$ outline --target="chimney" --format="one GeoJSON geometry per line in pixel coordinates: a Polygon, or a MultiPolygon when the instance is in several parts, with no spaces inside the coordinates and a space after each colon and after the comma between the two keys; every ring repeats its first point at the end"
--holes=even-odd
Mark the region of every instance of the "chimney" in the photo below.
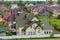
{"type": "Polygon", "coordinates": [[[28,25],[29,24],[29,20],[27,18],[25,21],[25,25],[28,25]]]}

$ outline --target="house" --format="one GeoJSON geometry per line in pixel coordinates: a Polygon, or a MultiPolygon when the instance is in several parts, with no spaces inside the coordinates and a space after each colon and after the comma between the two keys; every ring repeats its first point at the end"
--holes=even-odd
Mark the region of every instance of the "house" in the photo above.
{"type": "Polygon", "coordinates": [[[16,36],[16,31],[17,33],[16,28],[16,24],[14,16],[10,16],[8,20],[9,31],[10,30],[11,30],[14,36],[15,34],[16,36]]]}
{"type": "Polygon", "coordinates": [[[58,8],[57,8],[53,10],[53,15],[51,16],[57,17],[60,13],[60,9],[58,8]]]}
{"type": "Polygon", "coordinates": [[[11,4],[11,9],[19,8],[18,7],[18,5],[16,4],[11,4]]]}
{"type": "Polygon", "coordinates": [[[16,27],[18,28],[17,31],[18,29],[17,34],[20,35],[38,35],[51,34],[52,33],[54,28],[48,23],[50,22],[44,21],[43,22],[39,20],[36,16],[33,16],[35,15],[31,13],[27,14],[25,14],[19,13],[21,14],[17,15],[19,17],[16,17],[16,27]]]}
{"type": "Polygon", "coordinates": [[[60,5],[56,4],[54,4],[49,7],[58,7],[60,5]]]}
{"type": "Polygon", "coordinates": [[[24,6],[29,7],[34,7],[36,5],[32,4],[27,4],[24,6]]]}
{"type": "Polygon", "coordinates": [[[36,6],[43,8],[44,8],[45,4],[36,4],[36,6]]]}
{"type": "Polygon", "coordinates": [[[13,9],[11,10],[12,14],[14,14],[18,13],[18,9],[13,9]]]}
{"type": "Polygon", "coordinates": [[[23,7],[22,6],[18,6],[18,8],[10,9],[10,13],[14,15],[18,13],[18,12],[22,12],[23,11],[23,7]]]}
{"type": "Polygon", "coordinates": [[[0,7],[2,10],[6,9],[6,5],[5,4],[1,4],[0,7]]]}
{"type": "Polygon", "coordinates": [[[27,4],[24,6],[28,9],[26,10],[30,10],[31,8],[31,10],[36,7],[34,4],[27,4]]]}
{"type": "Polygon", "coordinates": [[[32,11],[32,13],[37,14],[38,14],[39,10],[39,8],[33,8],[32,11]]]}
{"type": "Polygon", "coordinates": [[[18,11],[23,11],[23,6],[18,6],[18,11]]]}
{"type": "Polygon", "coordinates": [[[39,14],[45,17],[48,17],[50,15],[51,11],[51,9],[41,9],[43,10],[39,11],[39,14]]]}

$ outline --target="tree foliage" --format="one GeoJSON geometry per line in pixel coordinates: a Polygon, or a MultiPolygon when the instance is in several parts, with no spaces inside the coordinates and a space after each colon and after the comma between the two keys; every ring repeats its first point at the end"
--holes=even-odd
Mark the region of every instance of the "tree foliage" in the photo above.
{"type": "Polygon", "coordinates": [[[49,4],[53,4],[53,1],[51,0],[48,1],[49,4]]]}
{"type": "Polygon", "coordinates": [[[36,3],[40,4],[41,2],[41,4],[46,2],[42,1],[39,1],[36,3]]]}
{"type": "Polygon", "coordinates": [[[50,18],[53,14],[53,12],[50,12],[49,17],[50,18]]]}
{"type": "Polygon", "coordinates": [[[60,4],[60,0],[58,0],[57,3],[60,4]]]}
{"type": "Polygon", "coordinates": [[[60,13],[57,17],[57,19],[60,19],[60,13]]]}

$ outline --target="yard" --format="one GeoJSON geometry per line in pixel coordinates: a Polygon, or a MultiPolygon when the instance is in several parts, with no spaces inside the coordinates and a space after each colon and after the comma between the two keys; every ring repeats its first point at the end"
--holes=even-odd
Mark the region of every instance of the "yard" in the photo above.
{"type": "Polygon", "coordinates": [[[0,27],[3,27],[3,22],[0,22],[0,27]]]}
{"type": "Polygon", "coordinates": [[[60,38],[28,38],[30,39],[26,38],[24,39],[9,39],[12,40],[60,40],[60,38]]]}
{"type": "Polygon", "coordinates": [[[39,20],[44,21],[49,21],[52,26],[56,24],[58,29],[59,27],[60,29],[60,20],[55,18],[47,18],[40,16],[38,16],[39,20]]]}

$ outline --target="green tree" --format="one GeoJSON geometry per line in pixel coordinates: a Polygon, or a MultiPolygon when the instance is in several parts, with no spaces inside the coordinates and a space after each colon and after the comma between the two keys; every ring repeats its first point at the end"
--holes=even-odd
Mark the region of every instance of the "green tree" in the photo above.
{"type": "Polygon", "coordinates": [[[55,24],[53,25],[56,30],[57,25],[58,24],[55,24]]]}
{"type": "Polygon", "coordinates": [[[60,0],[58,0],[57,3],[60,4],[60,0]]]}
{"type": "Polygon", "coordinates": [[[7,1],[3,3],[8,7],[12,4],[11,3],[10,1],[7,1]]]}
{"type": "Polygon", "coordinates": [[[27,11],[27,7],[24,6],[24,11],[28,12],[27,11]]]}
{"type": "Polygon", "coordinates": [[[49,17],[50,18],[53,14],[53,12],[50,12],[49,17]]]}
{"type": "Polygon", "coordinates": [[[54,33],[51,33],[50,36],[51,38],[54,37],[54,33]]]}
{"type": "Polygon", "coordinates": [[[36,3],[40,4],[41,3],[46,3],[43,1],[39,1],[36,3]]]}
{"type": "Polygon", "coordinates": [[[3,12],[3,14],[8,14],[9,12],[6,8],[3,12]]]}
{"type": "Polygon", "coordinates": [[[53,4],[53,1],[51,0],[48,1],[49,4],[53,4]]]}
{"type": "Polygon", "coordinates": [[[23,6],[26,4],[22,1],[18,1],[18,3],[16,4],[23,6]]]}
{"type": "Polygon", "coordinates": [[[35,5],[39,2],[36,1],[32,1],[31,3],[35,5]]]}
{"type": "Polygon", "coordinates": [[[57,17],[57,19],[60,19],[60,13],[57,17]]]}
{"type": "Polygon", "coordinates": [[[31,13],[31,9],[27,9],[27,12],[30,13],[31,13]]]}

